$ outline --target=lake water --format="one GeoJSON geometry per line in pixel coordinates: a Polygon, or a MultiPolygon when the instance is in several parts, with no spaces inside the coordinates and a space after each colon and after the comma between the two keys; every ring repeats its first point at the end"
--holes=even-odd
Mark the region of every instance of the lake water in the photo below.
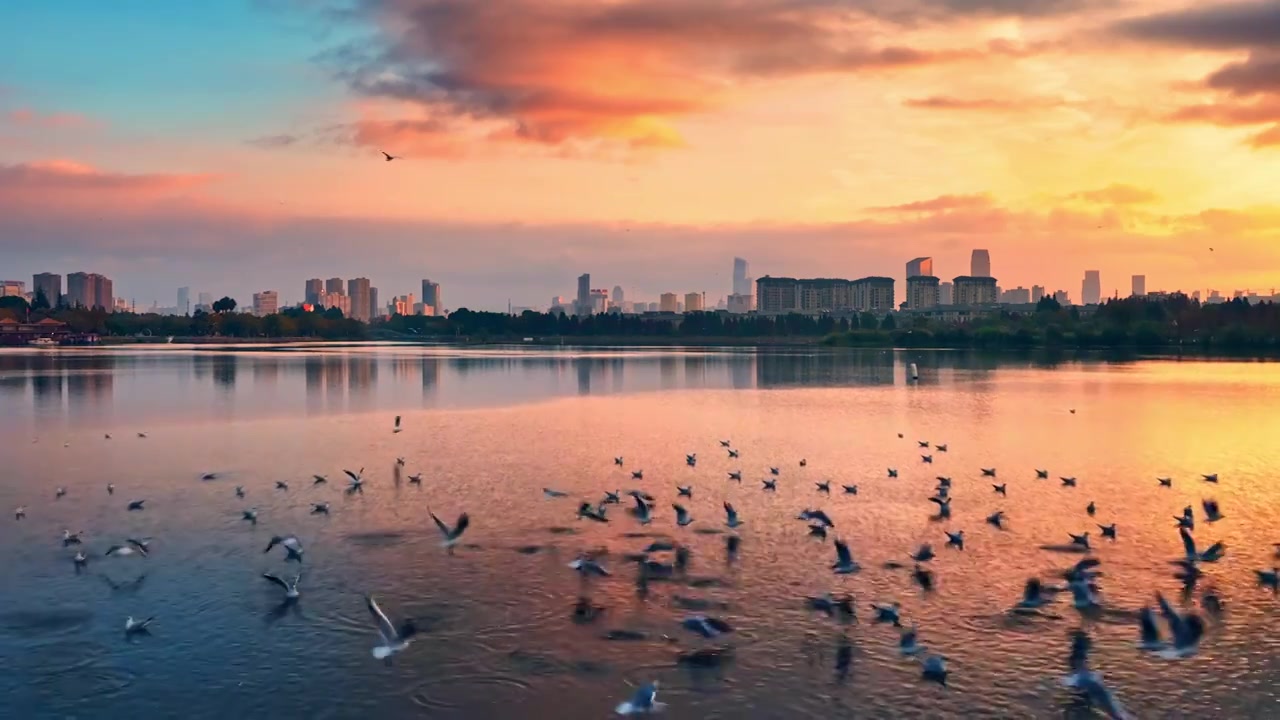
{"type": "Polygon", "coordinates": [[[1280,541],[1280,366],[1259,362],[1150,360],[1112,363],[986,357],[963,353],[714,350],[461,349],[366,345],[7,352],[0,355],[0,509],[27,506],[26,520],[0,519],[0,696],[12,718],[604,718],[631,693],[629,684],[659,679],[667,718],[938,717],[1089,717],[1081,700],[1062,687],[1070,630],[1086,626],[1095,641],[1093,664],[1131,713],[1142,718],[1278,717],[1280,707],[1280,598],[1257,584],[1253,570],[1277,565],[1272,544],[1280,541]],[[1048,579],[1081,557],[1042,549],[1090,529],[1107,613],[1085,618],[1063,597],[1038,617],[1009,615],[1029,575],[1048,579]],[[1195,610],[1207,586],[1227,602],[1194,657],[1172,662],[1139,651],[1132,613],[1161,591],[1183,610],[1195,610]],[[681,630],[679,597],[725,604],[713,613],[734,625],[718,667],[680,667],[677,655],[709,644],[681,630]],[[1187,595],[1168,563],[1184,553],[1172,517],[1194,504],[1198,542],[1225,541],[1228,555],[1187,595]],[[948,688],[920,680],[920,664],[899,656],[897,631],[872,621],[871,602],[897,602],[925,645],[948,660],[948,688]],[[692,551],[686,576],[636,590],[636,566],[624,559],[652,541],[638,532],[671,537],[692,551]],[[388,666],[370,656],[377,636],[362,602],[372,592],[393,619],[413,617],[423,633],[388,666]],[[576,501],[635,487],[656,496],[655,521],[647,528],[613,505],[608,525],[575,519],[576,501]],[[301,601],[289,608],[260,573],[297,571],[265,548],[270,535],[290,533],[306,546],[301,601]],[[858,575],[832,575],[832,542],[810,537],[796,513],[823,507],[864,568],[858,575]],[[806,609],[804,597],[830,591],[856,597],[858,622],[842,623],[806,609]],[[933,543],[935,591],[921,592],[908,569],[885,569],[925,542],[933,543]],[[590,549],[605,549],[613,576],[583,585],[566,563],[590,549]],[[452,556],[443,549],[427,508],[449,520],[470,512],[472,525],[452,556]],[[953,517],[933,522],[935,475],[953,476],[953,517]],[[150,557],[102,558],[111,543],[153,536],[150,557]],[[728,556],[723,524],[726,499],[745,520],[736,557],[728,556]],[[675,485],[693,485],[690,528],[674,525],[675,485]],[[89,568],[77,574],[62,529],[84,532],[89,568]],[[574,619],[574,604],[583,592],[605,611],[592,623],[574,619]],[[127,616],[156,618],[151,635],[125,638],[122,623],[127,616]],[[348,496],[343,470],[364,467],[367,490],[348,496]],[[612,628],[643,631],[649,639],[627,642],[602,639],[612,628]],[[1200,501],[1218,499],[1226,519],[1204,523],[1200,501]],[[981,467],[996,467],[1009,496],[996,496],[981,467]],[[964,551],[944,547],[946,529],[967,531],[964,551]],[[1102,541],[1095,523],[1117,523],[1118,540],[1102,541]],[[1009,520],[1004,532],[983,521],[1000,508],[1009,520]],[[779,468],[776,493],[761,491],[771,465],[779,468]],[[331,516],[311,515],[311,502],[331,502],[331,516]],[[919,450],[917,440],[948,444],[948,452],[919,450]],[[240,517],[251,506],[261,514],[255,527],[240,517]],[[906,380],[909,361],[920,366],[919,383],[906,380]],[[819,479],[833,480],[830,497],[815,490],[819,479]],[[547,500],[544,486],[569,494],[547,500]],[[741,452],[728,459],[721,438],[741,452]]]}

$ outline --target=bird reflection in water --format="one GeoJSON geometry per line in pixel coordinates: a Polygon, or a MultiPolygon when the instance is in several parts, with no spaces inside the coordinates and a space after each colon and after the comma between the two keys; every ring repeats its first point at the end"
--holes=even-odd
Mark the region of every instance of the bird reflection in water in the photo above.
{"type": "Polygon", "coordinates": [[[835,676],[837,683],[844,683],[848,678],[851,668],[853,652],[853,646],[847,634],[841,633],[837,640],[835,667],[835,676]]]}

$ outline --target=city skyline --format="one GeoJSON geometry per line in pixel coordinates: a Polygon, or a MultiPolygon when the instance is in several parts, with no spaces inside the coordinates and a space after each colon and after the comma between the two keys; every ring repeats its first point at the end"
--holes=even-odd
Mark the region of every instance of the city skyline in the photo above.
{"type": "Polygon", "coordinates": [[[0,8],[0,77],[0,252],[15,277],[71,266],[94,267],[139,301],[173,302],[173,286],[212,287],[243,302],[262,287],[294,287],[281,271],[322,278],[327,268],[355,267],[384,288],[414,288],[423,267],[450,289],[451,305],[495,310],[563,293],[565,267],[588,268],[650,299],[669,288],[729,288],[725,257],[750,257],[756,275],[901,276],[904,255],[933,257],[938,277],[961,275],[971,248],[989,248],[1003,282],[1075,288],[1084,266],[1116,279],[1142,272],[1161,288],[1270,288],[1280,257],[1280,209],[1271,186],[1280,134],[1280,89],[1248,78],[1266,76],[1265,43],[1252,30],[1276,22],[1276,3],[1084,2],[864,3],[763,4],[748,14],[727,0],[681,3],[556,4],[582,12],[544,12],[534,0],[356,2],[339,23],[316,2],[186,3],[165,14],[144,3],[68,3],[9,3],[0,8]],[[483,87],[387,82],[426,65],[483,87]],[[507,31],[535,27],[529,43],[500,53],[507,31]],[[178,69],[160,60],[194,46],[211,48],[178,69]],[[436,26],[421,20],[445,5],[459,8],[436,26]]]}

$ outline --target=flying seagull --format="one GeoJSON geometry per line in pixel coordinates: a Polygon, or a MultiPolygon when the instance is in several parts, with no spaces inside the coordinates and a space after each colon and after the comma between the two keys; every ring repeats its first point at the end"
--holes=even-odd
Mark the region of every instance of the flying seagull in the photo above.
{"type": "Polygon", "coordinates": [[[1095,502],[1091,501],[1086,508],[1086,511],[1089,516],[1094,516],[1096,513],[1096,506],[1095,502]]]}
{"type": "Polygon", "coordinates": [[[842,486],[844,490],[845,494],[858,495],[858,487],[855,483],[855,485],[844,485],[842,486]]]}
{"type": "Polygon", "coordinates": [[[139,511],[144,509],[145,500],[136,500],[130,502],[126,508],[130,511],[139,511]]]}
{"type": "Polygon", "coordinates": [[[819,492],[830,493],[830,481],[824,481],[815,483],[816,487],[819,492]]]}
{"type": "Polygon", "coordinates": [[[1075,487],[1077,484],[1077,479],[1073,476],[1066,477],[1060,477],[1061,484],[1065,487],[1075,487]]]}
{"type": "Polygon", "coordinates": [[[1127,720],[1131,717],[1122,707],[1103,683],[1101,675],[1088,668],[1088,658],[1091,642],[1085,631],[1077,629],[1072,635],[1072,647],[1068,662],[1069,674],[1062,679],[1062,684],[1067,687],[1076,689],[1083,693],[1093,706],[1100,710],[1111,720],[1127,720]]]}
{"type": "Polygon", "coordinates": [[[999,494],[1003,496],[1007,496],[1007,483],[998,485],[994,484],[992,486],[994,491],[999,494]]]}
{"type": "Polygon", "coordinates": [[[652,520],[652,514],[651,509],[647,501],[641,495],[637,494],[633,497],[635,504],[635,508],[633,512],[639,522],[643,525],[648,525],[652,520]]]}
{"type": "Polygon", "coordinates": [[[939,452],[948,452],[948,444],[936,444],[935,449],[939,452]]]}
{"type": "Polygon", "coordinates": [[[291,561],[302,562],[303,556],[303,549],[301,544],[297,537],[292,535],[286,536],[273,536],[270,540],[268,545],[264,551],[264,554],[270,552],[275,546],[279,545],[283,546],[286,551],[286,561],[293,560],[291,561]]]}
{"type": "Polygon", "coordinates": [[[1218,483],[1218,476],[1217,472],[1212,474],[1202,474],[1201,477],[1205,482],[1218,483]]]}
{"type": "Polygon", "coordinates": [[[981,468],[981,472],[984,477],[996,477],[996,468],[981,468]]]}
{"type": "Polygon", "coordinates": [[[26,508],[23,506],[18,506],[15,510],[15,519],[20,520],[26,518],[26,508]]]}
{"type": "Polygon", "coordinates": [[[953,546],[960,550],[964,549],[964,530],[960,530],[955,532],[948,531],[944,531],[948,538],[947,546],[953,546]]]}
{"type": "Polygon", "coordinates": [[[380,608],[372,596],[366,596],[366,605],[377,627],[382,643],[372,649],[372,655],[377,659],[388,659],[394,654],[407,648],[416,633],[417,629],[412,620],[407,620],[398,628],[393,624],[380,608]]]}
{"type": "Polygon", "coordinates": [[[947,671],[944,658],[938,655],[931,655],[924,660],[922,664],[922,678],[930,681],[937,682],[946,688],[947,671]]]}
{"type": "Polygon", "coordinates": [[[328,502],[312,503],[312,514],[323,514],[328,515],[330,511],[330,506],[328,502]]]}
{"type": "Polygon", "coordinates": [[[124,628],[126,635],[137,634],[149,633],[149,625],[155,620],[154,616],[137,622],[131,615],[126,620],[124,628]]]}
{"type": "Polygon", "coordinates": [[[286,601],[294,601],[299,597],[298,584],[300,580],[301,572],[291,582],[287,582],[276,575],[269,573],[263,573],[262,577],[267,580],[272,582],[284,589],[286,601]]]}
{"type": "Polygon", "coordinates": [[[244,498],[245,494],[243,486],[235,486],[235,495],[239,498],[244,498]]]}
{"type": "Polygon", "coordinates": [[[408,476],[408,482],[411,484],[421,485],[422,481],[422,476],[421,472],[416,474],[412,474],[408,476]]]}
{"type": "Polygon", "coordinates": [[[288,490],[289,488],[287,481],[276,480],[275,485],[276,489],[283,490],[288,490]]]}
{"type": "Polygon", "coordinates": [[[702,615],[694,615],[682,620],[682,627],[707,639],[713,639],[721,635],[733,632],[733,628],[728,623],[721,619],[702,615]]]}
{"type": "Polygon", "coordinates": [[[615,712],[619,715],[627,716],[635,714],[646,714],[660,712],[666,705],[655,700],[659,684],[656,680],[638,688],[629,701],[622,702],[615,708],[615,712]]]}
{"type": "Polygon", "coordinates": [[[1160,486],[1165,487],[1172,487],[1172,478],[1166,477],[1157,478],[1160,486]]]}
{"type": "Polygon", "coordinates": [[[469,525],[469,518],[468,514],[464,512],[458,518],[455,524],[452,528],[439,519],[434,513],[429,513],[444,538],[443,546],[451,549],[458,541],[469,525]]]}
{"type": "Polygon", "coordinates": [[[615,457],[614,460],[614,464],[617,466],[623,466],[624,462],[624,461],[623,457],[615,457]]]}
{"type": "Polygon", "coordinates": [[[386,162],[390,162],[390,161],[403,158],[400,156],[394,156],[384,151],[380,151],[384,156],[386,162]]]}
{"type": "Polygon", "coordinates": [[[930,464],[934,461],[931,455],[921,455],[922,462],[930,464]]]}
{"type": "Polygon", "coordinates": [[[1202,505],[1206,518],[1206,522],[1214,523],[1225,518],[1220,512],[1218,502],[1213,499],[1206,499],[1202,501],[1202,505]]]}
{"type": "Polygon", "coordinates": [[[689,514],[686,508],[679,504],[673,504],[672,506],[676,513],[676,518],[677,525],[683,527],[687,526],[693,522],[693,518],[689,514]]]}
{"type": "Polygon", "coordinates": [[[740,457],[740,453],[738,450],[730,449],[728,451],[728,458],[732,459],[740,457]]]}
{"type": "Polygon", "coordinates": [[[765,479],[762,481],[763,485],[762,489],[768,491],[776,491],[776,479],[765,479]]]}
{"type": "Polygon", "coordinates": [[[736,528],[745,523],[740,520],[738,514],[732,505],[724,501],[723,506],[726,513],[726,525],[730,528],[736,528]]]}
{"type": "Polygon", "coordinates": [[[861,567],[855,562],[847,545],[843,540],[837,538],[834,543],[837,556],[836,562],[832,564],[831,568],[835,574],[851,574],[857,572],[861,567]]]}
{"type": "Polygon", "coordinates": [[[313,474],[313,485],[318,485],[327,483],[327,477],[322,475],[317,474],[313,474]]]}
{"type": "Polygon", "coordinates": [[[257,513],[256,509],[253,508],[242,511],[242,519],[250,521],[256,525],[257,519],[257,513]]]}
{"type": "Polygon", "coordinates": [[[731,480],[741,482],[742,478],[742,472],[740,471],[728,472],[728,479],[731,480]]]}
{"type": "Polygon", "coordinates": [[[1046,479],[1050,476],[1048,470],[1044,469],[1035,469],[1037,479],[1046,479]]]}
{"type": "Polygon", "coordinates": [[[1098,525],[1104,538],[1116,539],[1116,524],[1114,523],[1110,525],[1098,525]]]}
{"type": "Polygon", "coordinates": [[[632,479],[643,479],[643,470],[637,470],[632,472],[632,479]]]}
{"type": "Polygon", "coordinates": [[[601,565],[588,557],[584,556],[574,560],[567,566],[576,571],[584,578],[593,575],[601,577],[606,577],[610,576],[610,572],[601,565]]]}
{"type": "Polygon", "coordinates": [[[895,468],[887,468],[888,478],[898,478],[898,470],[895,468]]]}
{"type": "Polygon", "coordinates": [[[113,483],[108,483],[107,486],[107,491],[109,495],[113,495],[114,494],[115,486],[113,483]]]}
{"type": "Polygon", "coordinates": [[[1216,562],[1224,556],[1226,548],[1225,544],[1220,541],[1203,551],[1198,551],[1194,539],[1188,529],[1184,527],[1179,529],[1183,543],[1187,562],[1194,563],[1198,561],[1210,563],[1216,562]]]}
{"type": "Polygon", "coordinates": [[[677,486],[678,496],[692,498],[692,486],[677,486]]]}
{"type": "Polygon", "coordinates": [[[393,434],[402,432],[401,421],[401,415],[396,415],[394,422],[393,434]]]}

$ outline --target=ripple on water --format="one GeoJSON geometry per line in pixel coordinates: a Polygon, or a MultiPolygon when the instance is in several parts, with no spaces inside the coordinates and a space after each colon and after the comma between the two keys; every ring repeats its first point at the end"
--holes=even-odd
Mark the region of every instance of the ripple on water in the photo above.
{"type": "Polygon", "coordinates": [[[18,610],[0,614],[0,631],[20,638],[31,639],[70,634],[85,629],[92,621],[95,615],[86,608],[69,607],[39,610],[18,610]]]}

